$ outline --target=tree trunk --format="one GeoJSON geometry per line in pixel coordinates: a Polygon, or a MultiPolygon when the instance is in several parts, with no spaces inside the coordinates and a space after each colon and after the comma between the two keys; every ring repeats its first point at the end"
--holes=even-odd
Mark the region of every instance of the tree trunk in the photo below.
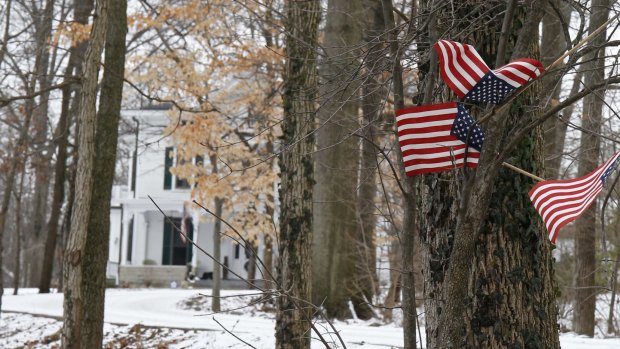
{"type": "Polygon", "coordinates": [[[97,115],[94,169],[93,174],[98,184],[92,187],[92,198],[83,260],[82,293],[83,302],[89,306],[82,308],[83,327],[80,342],[82,348],[98,348],[102,346],[103,338],[103,327],[107,264],[109,252],[110,212],[111,195],[115,168],[119,125],[124,79],[125,54],[126,50],[125,41],[127,30],[127,0],[111,0],[108,12],[114,15],[108,17],[108,28],[105,46],[105,68],[103,74],[99,104],[100,108],[97,115]]]}
{"type": "Polygon", "coordinates": [[[316,110],[317,76],[316,63],[318,40],[318,26],[321,14],[319,0],[301,1],[285,1],[286,13],[285,66],[283,100],[284,118],[283,122],[282,151],[279,160],[281,172],[280,197],[280,218],[278,276],[278,284],[287,294],[279,296],[277,300],[276,327],[276,349],[309,349],[312,311],[306,306],[300,306],[296,299],[310,301],[311,291],[311,259],[313,196],[312,190],[314,182],[312,156],[315,144],[313,133],[316,110]]]}
{"type": "Polygon", "coordinates": [[[325,57],[321,63],[320,75],[321,81],[320,85],[321,107],[318,113],[319,128],[316,133],[316,139],[318,150],[315,156],[315,175],[316,183],[314,187],[313,237],[312,258],[313,302],[317,305],[323,305],[328,317],[345,318],[351,317],[348,303],[355,289],[356,194],[359,160],[359,139],[352,136],[359,126],[359,83],[356,78],[359,62],[356,48],[361,39],[361,29],[359,23],[361,16],[361,4],[359,0],[329,0],[326,17],[324,47],[325,57]]]}
{"type": "Polygon", "coordinates": [[[383,317],[386,322],[391,322],[393,318],[393,310],[396,306],[396,303],[400,301],[402,266],[402,254],[400,241],[394,239],[391,243],[388,253],[389,269],[389,288],[384,303],[383,317]]]}
{"type": "MultiPolygon", "coordinates": [[[[36,150],[33,155],[32,159],[32,163],[35,173],[35,178],[38,184],[35,187],[34,198],[34,211],[32,217],[33,241],[37,246],[40,239],[41,233],[46,214],[47,202],[49,190],[49,165],[51,158],[45,150],[47,140],[48,126],[49,92],[44,92],[39,97],[39,104],[34,108],[33,125],[34,130],[33,143],[36,150]]],[[[50,65],[50,52],[49,42],[51,38],[54,3],[54,0],[45,0],[45,6],[35,21],[35,27],[37,28],[36,39],[36,74],[40,91],[50,87],[52,79],[48,72],[50,65]]],[[[41,251],[35,247],[33,257],[38,259],[41,251]]]]}
{"type": "MultiPolygon", "coordinates": [[[[23,237],[21,219],[24,214],[21,209],[21,206],[23,197],[24,179],[26,176],[26,172],[22,171],[19,187],[19,192],[16,198],[15,221],[15,255],[14,264],[13,291],[13,295],[17,295],[20,282],[21,261],[22,253],[22,239],[23,237]]],[[[27,162],[27,159],[24,159],[24,162],[27,162]]]]}
{"type": "MultiPolygon", "coordinates": [[[[57,247],[57,237],[65,191],[65,182],[67,169],[66,162],[68,154],[68,141],[70,130],[70,104],[72,91],[72,87],[68,85],[62,88],[62,98],[61,111],[57,127],[56,135],[57,143],[57,153],[55,167],[53,198],[50,216],[47,227],[47,234],[45,244],[45,250],[42,264],[39,288],[39,293],[49,293],[53,273],[54,259],[57,247]]],[[[82,42],[77,45],[70,48],[70,55],[67,67],[65,71],[64,78],[65,83],[72,78],[74,71],[81,72],[82,59],[86,49],[86,42],[82,42]]],[[[92,0],[76,0],[74,4],[74,19],[77,23],[84,24],[88,24],[88,18],[93,6],[92,0]]]]}
{"type": "Polygon", "coordinates": [[[363,83],[362,111],[364,124],[362,129],[359,189],[357,200],[357,230],[355,247],[357,254],[355,290],[353,297],[353,307],[359,319],[368,319],[374,315],[370,306],[364,302],[371,303],[378,290],[379,285],[376,267],[377,257],[375,239],[375,230],[377,219],[374,200],[377,192],[376,174],[378,165],[377,152],[375,147],[378,139],[377,134],[377,125],[381,120],[382,102],[381,104],[382,90],[378,78],[385,68],[383,46],[379,44],[385,28],[382,4],[377,1],[364,0],[363,4],[366,11],[364,17],[368,18],[364,23],[364,34],[367,52],[364,59],[365,71],[363,83]]]}
{"type": "MultiPolygon", "coordinates": [[[[214,248],[213,253],[214,260],[213,265],[213,278],[212,301],[212,312],[220,312],[220,306],[221,274],[221,266],[216,262],[221,262],[221,220],[216,220],[214,225],[213,238],[213,244],[214,248]]],[[[214,199],[215,211],[216,216],[221,217],[222,215],[224,200],[217,198],[214,199]]]]}
{"type": "Polygon", "coordinates": [[[64,309],[63,316],[64,324],[61,337],[63,349],[89,347],[82,342],[82,335],[83,326],[87,326],[83,317],[87,305],[84,297],[85,257],[89,222],[91,211],[93,183],[95,146],[95,133],[97,86],[100,61],[107,30],[107,22],[110,0],[98,0],[92,29],[84,62],[84,76],[82,82],[81,98],[82,102],[78,119],[79,129],[77,141],[79,154],[75,186],[80,189],[75,194],[75,199],[71,219],[72,223],[64,258],[64,309]]]}
{"type": "MultiPolygon", "coordinates": [[[[250,283],[254,284],[256,281],[257,259],[256,251],[257,247],[253,240],[249,242],[248,240],[249,244],[245,246],[246,251],[246,255],[248,259],[247,266],[247,278],[250,283]]],[[[253,288],[250,285],[249,288],[253,288]]]]}
{"type": "Polygon", "coordinates": [[[263,262],[265,270],[263,272],[264,277],[265,281],[265,288],[269,289],[274,287],[274,280],[270,279],[269,275],[275,275],[273,269],[273,238],[269,235],[265,235],[264,239],[263,262]]]}
{"type": "MultiPolygon", "coordinates": [[[[419,233],[417,221],[418,187],[418,179],[406,176],[400,147],[396,146],[401,179],[404,190],[402,199],[404,213],[402,230],[399,235],[399,240],[402,244],[401,249],[402,262],[401,279],[402,297],[404,349],[416,349],[416,330],[417,318],[414,263],[415,240],[419,233]]],[[[394,61],[392,77],[393,81],[394,105],[395,110],[405,108],[402,69],[400,61],[401,55],[398,44],[393,5],[392,0],[383,0],[383,7],[386,29],[389,35],[390,49],[390,55],[394,61]]],[[[415,12],[416,4],[412,3],[411,18],[417,17],[415,12]]],[[[398,138],[398,133],[395,129],[395,137],[398,138]]]]}
{"type": "MultiPolygon", "coordinates": [[[[425,199],[422,211],[423,221],[421,235],[425,256],[424,273],[426,290],[427,348],[559,348],[552,260],[550,244],[527,194],[534,184],[532,180],[500,168],[502,159],[498,159],[497,155],[515,132],[529,123],[536,116],[528,112],[540,92],[534,85],[524,92],[508,108],[496,113],[485,126],[486,138],[478,169],[473,172],[462,170],[426,176],[423,190],[425,199]]],[[[443,20],[455,16],[438,11],[436,21],[439,32],[450,31],[441,35],[476,46],[483,56],[494,62],[501,23],[485,21],[488,29],[471,31],[470,23],[480,23],[488,8],[506,4],[502,1],[470,1],[458,10],[461,28],[443,20]]],[[[516,11],[517,19],[507,38],[512,58],[536,56],[538,24],[542,16],[544,2],[527,2],[516,11]]],[[[526,136],[510,154],[509,162],[530,172],[541,168],[543,143],[540,129],[526,136]]]]}
{"type": "MultiPolygon", "coordinates": [[[[576,221],[575,242],[575,295],[574,330],[579,334],[594,336],[596,299],[597,289],[595,280],[596,272],[596,234],[593,229],[596,225],[596,204],[594,204],[576,221]]],[[[604,90],[585,96],[583,103],[583,111],[581,127],[588,132],[582,132],[581,137],[578,170],[578,176],[583,176],[591,172],[599,166],[598,162],[601,144],[599,135],[603,118],[602,111],[604,103],[604,90]]],[[[584,80],[586,87],[603,81],[605,71],[605,49],[595,50],[584,57],[584,80]]],[[[610,0],[593,0],[588,32],[591,33],[607,21],[608,17],[610,4],[610,0]]],[[[590,47],[596,47],[606,42],[605,30],[590,42],[590,47]]]]}

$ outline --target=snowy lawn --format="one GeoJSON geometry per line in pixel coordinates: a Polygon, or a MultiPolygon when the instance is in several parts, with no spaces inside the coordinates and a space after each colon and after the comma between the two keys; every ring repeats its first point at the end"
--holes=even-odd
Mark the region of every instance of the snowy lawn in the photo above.
{"type": "MultiPolygon", "coordinates": [[[[226,298],[222,300],[222,309],[229,312],[210,315],[210,299],[197,297],[199,293],[210,294],[209,290],[131,289],[109,289],[106,294],[105,333],[104,348],[244,348],[248,346],[222,328],[217,322],[244,341],[257,348],[274,348],[274,315],[270,304],[245,307],[251,300],[259,298],[248,294],[253,291],[222,291],[222,296],[245,294],[243,298],[226,298]]],[[[53,348],[58,346],[60,323],[58,319],[62,314],[62,294],[37,295],[33,290],[24,290],[22,294],[13,297],[8,289],[3,298],[3,313],[0,322],[0,348],[53,348]]],[[[348,348],[400,348],[402,344],[402,329],[393,325],[383,325],[375,321],[353,321],[336,322],[335,326],[348,348]]],[[[561,334],[561,340],[563,349],[620,348],[620,339],[585,338],[570,334],[561,334]]],[[[326,324],[318,322],[317,326],[321,329],[325,338],[336,345],[337,338],[331,334],[326,324]]],[[[321,343],[315,340],[312,348],[322,348],[321,343]]]]}

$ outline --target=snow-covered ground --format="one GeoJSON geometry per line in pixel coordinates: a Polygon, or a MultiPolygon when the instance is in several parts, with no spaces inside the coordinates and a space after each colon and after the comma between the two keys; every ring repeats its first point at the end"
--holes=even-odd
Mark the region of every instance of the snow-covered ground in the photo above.
{"type": "MultiPolygon", "coordinates": [[[[109,289],[106,294],[105,333],[104,348],[248,348],[240,339],[257,348],[274,348],[274,316],[271,305],[263,303],[247,306],[252,301],[259,298],[250,291],[223,291],[222,296],[245,295],[241,297],[231,297],[222,299],[222,309],[227,313],[209,314],[211,300],[199,294],[210,294],[210,290],[134,289],[109,289]],[[229,331],[241,339],[235,338],[229,331]]],[[[61,323],[56,319],[62,315],[62,294],[38,295],[32,290],[23,290],[22,294],[13,296],[6,292],[2,303],[3,313],[0,322],[0,348],[53,348],[58,346],[61,323]]],[[[348,348],[400,348],[402,344],[402,329],[394,325],[383,325],[375,321],[352,321],[334,323],[348,348]]],[[[570,334],[562,334],[560,338],[564,349],[620,348],[620,339],[586,338],[570,334]]],[[[315,325],[322,330],[323,336],[337,347],[337,339],[324,322],[315,325]]],[[[319,340],[313,340],[313,348],[323,348],[319,340]]]]}

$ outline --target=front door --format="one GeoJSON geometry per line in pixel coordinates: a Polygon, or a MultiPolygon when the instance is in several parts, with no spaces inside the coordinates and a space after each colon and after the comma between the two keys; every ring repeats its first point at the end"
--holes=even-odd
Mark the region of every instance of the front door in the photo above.
{"type": "MultiPolygon", "coordinates": [[[[164,225],[162,261],[162,265],[186,265],[191,262],[192,256],[192,252],[191,243],[185,239],[179,231],[181,228],[182,218],[172,218],[169,220],[165,218],[164,225]]],[[[191,218],[187,216],[185,227],[185,233],[189,239],[193,239],[193,226],[191,218]]]]}

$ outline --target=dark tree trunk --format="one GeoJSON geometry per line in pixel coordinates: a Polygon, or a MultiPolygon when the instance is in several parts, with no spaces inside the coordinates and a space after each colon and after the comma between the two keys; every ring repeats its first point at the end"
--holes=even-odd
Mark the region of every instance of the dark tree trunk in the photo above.
{"type": "Polygon", "coordinates": [[[126,50],[125,41],[127,30],[127,0],[111,0],[109,7],[108,27],[105,46],[105,67],[102,79],[99,106],[97,117],[94,168],[93,175],[97,182],[92,188],[92,197],[83,262],[83,274],[82,279],[83,301],[89,306],[82,308],[83,327],[80,342],[82,348],[98,348],[102,346],[103,338],[103,326],[107,265],[109,249],[110,215],[110,205],[116,158],[118,134],[124,78],[125,54],[126,50]]]}
{"type": "Polygon", "coordinates": [[[79,155],[76,173],[75,187],[80,189],[75,193],[75,199],[71,219],[72,223],[64,258],[64,291],[63,318],[64,322],[61,339],[63,349],[88,348],[89,346],[82,342],[85,334],[90,334],[84,315],[90,304],[86,303],[84,284],[86,268],[86,247],[91,211],[95,164],[95,139],[97,86],[100,61],[106,37],[110,0],[98,0],[95,11],[95,15],[84,62],[84,76],[82,80],[81,101],[80,112],[77,121],[79,128],[77,140],[79,155]]]}
{"type": "MultiPolygon", "coordinates": [[[[70,104],[72,92],[72,87],[68,85],[62,88],[62,98],[61,111],[57,127],[56,135],[57,143],[57,153],[54,173],[54,182],[52,206],[47,227],[44,255],[41,270],[41,275],[39,283],[39,293],[49,293],[53,273],[54,259],[57,247],[57,238],[62,206],[64,201],[66,173],[67,169],[66,162],[68,154],[68,145],[70,118],[70,104]]],[[[64,76],[64,81],[67,82],[74,77],[71,75],[76,71],[81,72],[82,59],[86,49],[86,42],[82,42],[75,46],[70,48],[70,55],[68,63],[64,76]]],[[[76,0],[74,4],[74,19],[77,23],[84,24],[88,24],[88,18],[93,6],[92,0],[76,0]]]]}
{"type": "MultiPolygon", "coordinates": [[[[496,113],[485,126],[486,139],[478,170],[450,172],[425,177],[423,190],[425,199],[422,211],[423,221],[421,235],[424,251],[425,299],[427,342],[427,348],[559,348],[551,247],[545,232],[527,194],[534,184],[533,180],[507,170],[502,170],[497,155],[515,132],[531,121],[534,116],[529,110],[534,107],[540,90],[532,86],[513,102],[510,108],[496,113]]],[[[458,10],[462,16],[458,26],[447,28],[448,23],[442,20],[446,14],[438,11],[436,21],[440,33],[448,29],[455,32],[442,35],[474,45],[491,62],[495,62],[500,22],[487,22],[484,8],[505,4],[501,2],[470,1],[458,10]],[[468,32],[469,24],[484,21],[488,29],[468,32]]],[[[543,2],[532,1],[522,5],[516,11],[517,19],[508,37],[507,46],[513,57],[536,57],[538,24],[543,13],[543,2]]],[[[536,130],[522,139],[507,161],[530,172],[538,172],[542,167],[542,143],[541,130],[536,130]]]]}
{"type": "Polygon", "coordinates": [[[277,298],[276,329],[276,349],[309,349],[312,313],[307,306],[300,306],[295,299],[310,300],[311,292],[311,258],[313,195],[312,190],[314,182],[312,156],[315,144],[313,133],[316,113],[317,79],[316,63],[318,39],[318,26],[320,19],[320,0],[300,1],[285,1],[286,13],[285,66],[283,99],[284,109],[282,151],[279,161],[281,172],[280,194],[281,210],[279,240],[278,285],[291,296],[282,295],[277,298]]]}
{"type": "MultiPolygon", "coordinates": [[[[594,204],[576,221],[575,244],[575,293],[574,328],[575,332],[589,336],[594,336],[596,299],[597,291],[595,278],[597,265],[596,258],[596,233],[592,230],[596,225],[596,204],[594,204]]],[[[600,133],[603,118],[602,111],[604,104],[604,90],[589,95],[584,98],[581,126],[585,131],[581,135],[578,176],[583,176],[591,172],[599,166],[601,139],[598,135],[600,133]]],[[[595,50],[584,57],[584,81],[586,86],[599,83],[604,79],[605,69],[605,49],[595,50]]],[[[590,34],[607,21],[609,13],[610,0],[592,0],[589,30],[590,34]]],[[[590,47],[596,47],[606,42],[605,30],[590,42],[590,47]]]]}
{"type": "MultiPolygon", "coordinates": [[[[23,196],[24,180],[26,176],[26,172],[22,170],[19,187],[19,191],[16,196],[15,223],[15,256],[14,260],[13,295],[17,295],[20,282],[22,251],[22,241],[23,237],[22,226],[22,219],[21,219],[24,214],[22,211],[22,202],[23,196]]],[[[27,159],[24,159],[24,162],[27,162],[27,159]]]]}

